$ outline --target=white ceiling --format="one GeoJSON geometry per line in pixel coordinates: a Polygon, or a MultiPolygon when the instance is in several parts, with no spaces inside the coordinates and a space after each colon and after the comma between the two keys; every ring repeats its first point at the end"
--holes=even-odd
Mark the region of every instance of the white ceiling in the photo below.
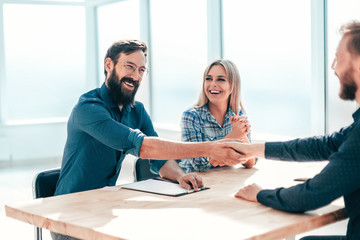
{"type": "Polygon", "coordinates": [[[125,0],[0,0],[0,3],[22,4],[45,4],[64,5],[77,5],[92,6],[96,6],[103,5],[115,2],[123,1],[125,0]]]}

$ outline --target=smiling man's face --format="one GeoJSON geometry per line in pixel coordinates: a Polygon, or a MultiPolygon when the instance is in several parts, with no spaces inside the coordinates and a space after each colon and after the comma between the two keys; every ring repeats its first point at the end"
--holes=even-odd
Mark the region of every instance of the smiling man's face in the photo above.
{"type": "Polygon", "coordinates": [[[354,100],[358,88],[355,81],[356,75],[355,69],[357,69],[355,58],[349,50],[348,45],[348,41],[350,40],[350,36],[344,36],[339,43],[338,47],[336,51],[336,56],[333,62],[331,67],[335,72],[335,74],[338,78],[340,82],[340,88],[339,95],[341,99],[346,100],[354,100]]]}
{"type": "Polygon", "coordinates": [[[108,73],[108,77],[105,82],[109,90],[110,97],[114,103],[119,105],[121,107],[130,104],[134,102],[135,95],[142,80],[143,75],[142,73],[142,69],[145,68],[145,54],[141,50],[134,52],[127,55],[121,52],[116,64],[110,59],[105,60],[106,69],[108,73]]]}

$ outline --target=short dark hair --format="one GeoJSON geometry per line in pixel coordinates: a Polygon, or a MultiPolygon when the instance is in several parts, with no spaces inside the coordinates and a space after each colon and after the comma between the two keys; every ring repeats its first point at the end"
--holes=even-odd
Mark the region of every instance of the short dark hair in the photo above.
{"type": "MultiPolygon", "coordinates": [[[[111,58],[114,63],[115,66],[116,64],[120,54],[123,53],[127,55],[128,55],[139,50],[143,51],[146,59],[147,55],[147,47],[145,43],[139,40],[121,40],[112,44],[107,51],[106,55],[105,56],[104,60],[105,62],[106,58],[111,58]]],[[[105,76],[107,76],[107,72],[104,66],[104,72],[105,76]]]]}
{"type": "Polygon", "coordinates": [[[358,21],[352,21],[348,23],[341,26],[340,31],[340,33],[344,36],[350,35],[350,39],[347,46],[351,54],[360,55],[360,22],[358,21]]]}

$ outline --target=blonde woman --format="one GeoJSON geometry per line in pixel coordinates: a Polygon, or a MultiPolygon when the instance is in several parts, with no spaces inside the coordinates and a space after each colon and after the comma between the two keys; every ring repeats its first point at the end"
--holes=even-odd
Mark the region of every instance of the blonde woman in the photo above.
{"type": "MultiPolygon", "coordinates": [[[[204,72],[202,89],[198,101],[195,105],[184,112],[181,119],[181,129],[182,141],[191,142],[199,142],[219,140],[225,138],[234,138],[241,139],[248,144],[250,140],[250,125],[246,116],[240,100],[240,78],[238,70],[235,64],[228,60],[216,60],[207,67],[204,72]]],[[[205,157],[182,159],[180,165],[186,173],[193,172],[200,172],[205,171],[214,167],[206,156],[205,157]]],[[[251,159],[243,165],[247,168],[251,168],[255,163],[255,159],[251,159]]]]}

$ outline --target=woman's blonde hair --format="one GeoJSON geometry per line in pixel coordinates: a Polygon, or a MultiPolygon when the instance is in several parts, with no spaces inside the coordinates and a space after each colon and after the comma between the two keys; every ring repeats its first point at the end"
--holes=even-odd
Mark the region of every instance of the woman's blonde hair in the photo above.
{"type": "Polygon", "coordinates": [[[202,107],[208,103],[209,101],[205,93],[205,81],[208,74],[211,68],[218,65],[223,66],[226,72],[227,76],[228,79],[231,86],[231,93],[229,98],[229,102],[228,104],[232,110],[233,111],[237,114],[239,114],[240,108],[241,106],[242,111],[245,112],[245,111],[242,106],[241,101],[240,91],[241,87],[241,82],[239,72],[235,64],[229,60],[216,60],[209,64],[208,66],[205,70],[203,75],[203,79],[202,90],[199,97],[197,103],[193,106],[197,108],[202,107]]]}

